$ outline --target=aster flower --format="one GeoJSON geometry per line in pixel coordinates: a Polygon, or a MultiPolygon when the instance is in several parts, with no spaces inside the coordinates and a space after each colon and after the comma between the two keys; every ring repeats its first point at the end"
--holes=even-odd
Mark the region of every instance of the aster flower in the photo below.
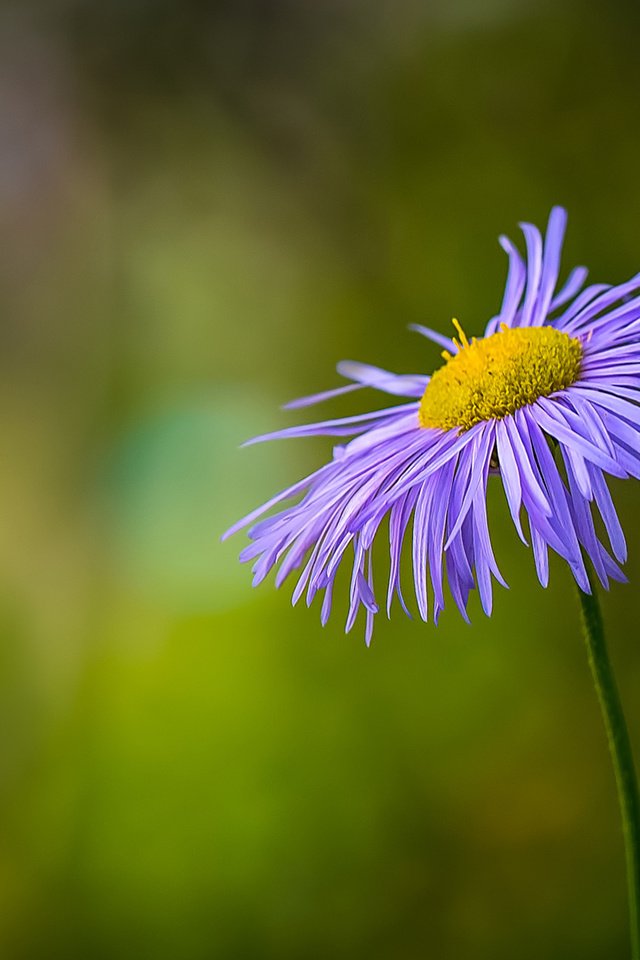
{"type": "Polygon", "coordinates": [[[501,311],[487,323],[483,336],[469,340],[456,320],[457,338],[449,338],[419,325],[412,329],[442,346],[444,363],[433,375],[398,375],[362,363],[342,362],[337,371],[352,383],[287,405],[302,408],[366,386],[406,401],[360,415],[287,428],[248,442],[317,435],[351,438],[334,448],[332,461],[277,495],[233,526],[225,537],[248,525],[251,544],[240,553],[243,561],[254,560],[254,584],[260,583],[275,565],[277,587],[294,571],[299,571],[292,602],[306,594],[307,605],[322,591],[321,622],[329,618],[335,577],[343,560],[351,564],[350,601],[346,630],[351,629],[361,606],[365,609],[367,644],[379,609],[372,573],[372,545],[388,525],[389,569],[385,595],[388,614],[395,596],[407,613],[400,573],[403,542],[410,539],[415,597],[421,619],[437,619],[445,604],[445,583],[466,620],[469,594],[476,587],[487,616],[492,610],[492,578],[506,586],[495,559],[488,527],[486,496],[490,475],[501,484],[517,534],[532,550],[538,579],[547,586],[549,548],[565,559],[581,591],[591,592],[584,558],[588,556],[601,583],[625,579],[619,566],[626,558],[625,539],[606,482],[606,476],[640,477],[640,274],[618,286],[599,284],[584,287],[588,271],[577,266],[559,290],[557,285],[566,219],[566,212],[557,206],[551,212],[545,237],[531,224],[521,224],[526,246],[526,260],[505,236],[499,239],[510,260],[501,311]],[[609,544],[603,543],[595,524],[599,513],[609,544]]]}

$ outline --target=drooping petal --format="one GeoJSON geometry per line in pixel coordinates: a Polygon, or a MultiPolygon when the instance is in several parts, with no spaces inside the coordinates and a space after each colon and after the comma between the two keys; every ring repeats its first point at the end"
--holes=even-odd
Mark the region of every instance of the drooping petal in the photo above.
{"type": "Polygon", "coordinates": [[[520,517],[520,511],[522,503],[522,489],[519,470],[505,423],[501,420],[497,422],[496,429],[497,451],[501,477],[512,519],[521,540],[527,545],[526,539],[523,532],[520,517]]]}

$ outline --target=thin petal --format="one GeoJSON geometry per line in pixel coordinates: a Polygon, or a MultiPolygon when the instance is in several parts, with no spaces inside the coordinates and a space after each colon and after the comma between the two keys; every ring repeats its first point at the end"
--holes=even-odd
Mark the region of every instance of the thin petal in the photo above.
{"type": "Polygon", "coordinates": [[[408,329],[419,334],[441,346],[452,354],[457,352],[458,349],[452,338],[446,336],[425,326],[418,324],[410,324],[408,329]]]}
{"type": "Polygon", "coordinates": [[[565,284],[552,300],[550,307],[550,312],[553,312],[570,300],[576,295],[583,285],[588,275],[588,269],[582,266],[573,269],[569,275],[565,284]]]}
{"type": "Polygon", "coordinates": [[[525,237],[528,255],[527,274],[527,283],[525,297],[519,322],[519,326],[531,326],[539,290],[542,268],[542,240],[539,230],[531,224],[521,223],[521,228],[525,237]]]}
{"type": "Polygon", "coordinates": [[[311,424],[291,427],[254,437],[244,442],[241,446],[245,447],[270,440],[323,435],[332,436],[352,435],[371,428],[367,425],[376,421],[382,423],[393,417],[404,416],[411,410],[417,411],[418,405],[404,404],[399,406],[388,408],[354,416],[328,420],[311,424]]]}
{"type": "Polygon", "coordinates": [[[429,376],[411,375],[397,375],[377,367],[354,361],[343,361],[337,365],[338,373],[344,377],[352,380],[364,387],[371,387],[389,394],[410,397],[421,397],[424,392],[429,381],[429,376]]]}
{"type": "Polygon", "coordinates": [[[520,517],[520,510],[522,502],[522,491],[519,472],[507,429],[503,421],[497,421],[496,428],[497,451],[501,477],[511,515],[520,539],[527,544],[522,528],[520,517]]]}
{"type": "Polygon", "coordinates": [[[363,388],[362,384],[353,383],[347,385],[295,399],[282,405],[282,410],[290,410],[303,408],[317,404],[339,396],[359,390],[363,388]]]}
{"type": "Polygon", "coordinates": [[[531,318],[531,324],[540,325],[544,323],[547,317],[558,277],[563,240],[566,228],[567,216],[566,211],[561,207],[555,206],[551,212],[545,238],[542,271],[538,295],[531,318]]]}
{"type": "Polygon", "coordinates": [[[476,437],[473,442],[473,447],[468,448],[472,459],[472,467],[467,487],[452,530],[445,546],[445,551],[461,527],[467,513],[470,508],[478,486],[481,482],[483,475],[488,467],[489,460],[493,449],[495,433],[495,424],[491,422],[483,423],[484,428],[476,437]]]}
{"type": "Polygon", "coordinates": [[[519,252],[510,239],[502,235],[499,239],[500,244],[509,257],[509,268],[502,305],[498,316],[492,320],[486,334],[494,333],[501,322],[512,327],[519,308],[526,282],[526,267],[519,252]]]}

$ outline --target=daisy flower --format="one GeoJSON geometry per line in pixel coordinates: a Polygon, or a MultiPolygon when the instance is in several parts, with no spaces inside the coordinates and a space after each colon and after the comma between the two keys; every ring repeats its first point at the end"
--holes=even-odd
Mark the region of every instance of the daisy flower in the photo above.
{"type": "Polygon", "coordinates": [[[347,630],[351,629],[361,606],[365,610],[367,644],[379,609],[372,572],[372,545],[379,535],[388,540],[389,560],[385,607],[389,615],[394,596],[408,614],[401,584],[403,542],[410,541],[413,587],[420,617],[436,621],[445,604],[445,585],[466,620],[469,593],[477,588],[485,614],[492,613],[492,579],[506,586],[492,550],[487,513],[487,484],[501,483],[517,534],[532,550],[538,579],[547,586],[549,548],[564,558],[583,593],[591,591],[584,558],[590,559],[599,581],[607,588],[610,579],[625,580],[619,565],[626,559],[625,539],[605,479],[640,475],[640,273],[622,285],[585,285],[587,269],[576,267],[559,290],[557,285],[566,218],[563,208],[552,209],[544,239],[533,224],[521,224],[526,246],[525,260],[507,237],[499,238],[510,263],[500,312],[487,323],[483,336],[469,340],[456,320],[457,338],[450,338],[420,325],[412,329],[443,347],[443,365],[431,375],[398,375],[358,362],[342,362],[337,370],[350,384],[292,402],[288,408],[304,407],[365,387],[404,399],[401,403],[360,415],[286,428],[248,442],[317,435],[347,438],[334,448],[331,460],[239,521],[224,536],[248,526],[251,543],[241,552],[241,561],[254,561],[254,586],[277,565],[276,586],[297,570],[293,603],[304,594],[308,604],[322,592],[321,620],[328,621],[336,575],[343,561],[351,565],[347,630]],[[601,540],[599,513],[608,543],[601,540]]]}

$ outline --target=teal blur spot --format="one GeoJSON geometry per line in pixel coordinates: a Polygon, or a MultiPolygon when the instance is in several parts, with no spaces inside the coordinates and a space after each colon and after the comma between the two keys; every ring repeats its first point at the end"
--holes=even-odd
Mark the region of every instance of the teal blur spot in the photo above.
{"type": "Polygon", "coordinates": [[[124,578],[128,586],[154,605],[176,612],[209,612],[223,610],[251,600],[250,569],[238,563],[237,556],[246,541],[241,534],[226,543],[220,541],[221,534],[239,518],[303,475],[291,444],[267,444],[247,449],[238,449],[244,439],[278,425],[277,405],[235,386],[180,397],[131,425],[114,446],[107,470],[106,483],[110,535],[117,575],[124,578]]]}

